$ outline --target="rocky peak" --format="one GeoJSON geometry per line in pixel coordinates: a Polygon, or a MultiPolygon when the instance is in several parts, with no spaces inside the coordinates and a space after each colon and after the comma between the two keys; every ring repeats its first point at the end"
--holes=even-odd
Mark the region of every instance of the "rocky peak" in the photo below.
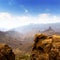
{"type": "MultiPolygon", "coordinates": [[[[48,36],[43,34],[38,34],[34,36],[36,37],[35,38],[32,50],[31,60],[60,60],[60,42],[59,39],[60,41],[60,36],[55,36],[57,35],[52,36],[48,36]]],[[[51,29],[51,28],[50,27],[50,29],[51,29]]]]}
{"type": "Polygon", "coordinates": [[[13,52],[12,51],[12,50],[8,45],[4,44],[0,44],[0,60],[15,60],[15,56],[13,52]]]}

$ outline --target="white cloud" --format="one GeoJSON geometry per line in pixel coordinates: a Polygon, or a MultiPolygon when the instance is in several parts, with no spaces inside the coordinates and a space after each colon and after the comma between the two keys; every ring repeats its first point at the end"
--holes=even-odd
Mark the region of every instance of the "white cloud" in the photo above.
{"type": "Polygon", "coordinates": [[[27,12],[28,14],[28,10],[26,9],[24,9],[26,14],[27,12]]]}
{"type": "Polygon", "coordinates": [[[39,23],[53,23],[60,22],[60,17],[55,15],[49,14],[45,14],[47,13],[43,14],[40,14],[37,19],[38,19],[37,24],[39,20],[39,23]]]}
{"type": "Polygon", "coordinates": [[[49,14],[44,13],[46,14],[40,14],[35,17],[31,16],[16,16],[9,13],[3,13],[5,12],[1,13],[0,14],[0,27],[9,29],[21,26],[27,25],[31,23],[39,24],[42,23],[53,23],[60,22],[60,17],[55,15],[49,14]]]}

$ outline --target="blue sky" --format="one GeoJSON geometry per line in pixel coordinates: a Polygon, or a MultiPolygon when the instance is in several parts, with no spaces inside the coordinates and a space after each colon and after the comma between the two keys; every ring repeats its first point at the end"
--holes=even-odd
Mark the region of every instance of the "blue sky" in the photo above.
{"type": "Polygon", "coordinates": [[[29,14],[34,15],[41,13],[46,13],[59,14],[60,12],[60,0],[0,0],[0,12],[9,12],[15,14],[21,14],[19,15],[23,14],[21,15],[25,14],[25,9],[29,11],[29,14]]]}
{"type": "Polygon", "coordinates": [[[9,29],[15,28],[21,26],[27,25],[31,23],[37,24],[44,23],[55,23],[60,22],[60,0],[0,0],[0,28],[4,28],[9,29]]]}

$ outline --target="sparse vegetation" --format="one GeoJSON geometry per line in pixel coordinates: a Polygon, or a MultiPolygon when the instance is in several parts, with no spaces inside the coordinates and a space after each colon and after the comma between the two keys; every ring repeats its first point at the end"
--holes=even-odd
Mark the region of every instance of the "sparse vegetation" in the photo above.
{"type": "Polygon", "coordinates": [[[22,54],[24,55],[17,54],[15,58],[15,60],[30,60],[30,54],[22,54]]]}

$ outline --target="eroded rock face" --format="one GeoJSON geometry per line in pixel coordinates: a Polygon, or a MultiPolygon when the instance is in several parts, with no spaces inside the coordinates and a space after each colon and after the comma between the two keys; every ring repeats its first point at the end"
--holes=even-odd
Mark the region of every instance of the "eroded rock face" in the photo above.
{"type": "Polygon", "coordinates": [[[15,60],[15,56],[13,52],[12,51],[12,50],[8,45],[4,44],[0,44],[0,60],[15,60]]]}
{"type": "Polygon", "coordinates": [[[32,50],[31,60],[60,60],[60,35],[59,37],[57,36],[47,36],[43,34],[36,34],[33,47],[32,50]]]}

